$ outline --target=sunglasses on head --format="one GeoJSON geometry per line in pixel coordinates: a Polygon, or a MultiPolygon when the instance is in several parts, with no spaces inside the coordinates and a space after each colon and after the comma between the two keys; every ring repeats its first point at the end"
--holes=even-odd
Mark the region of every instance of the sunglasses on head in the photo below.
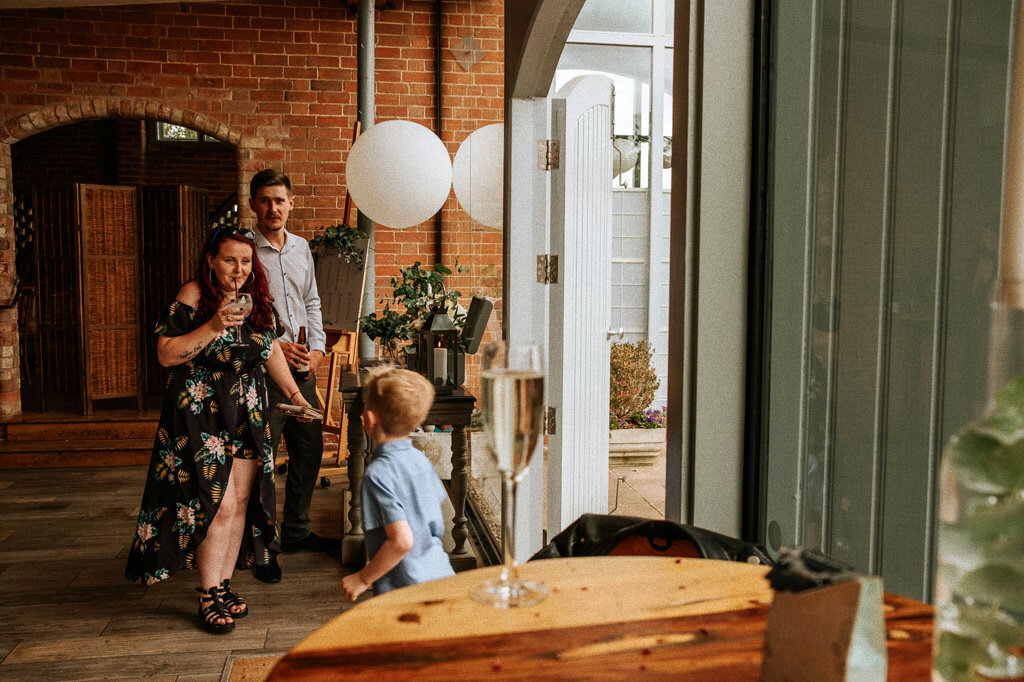
{"type": "Polygon", "coordinates": [[[254,241],[254,232],[249,229],[242,229],[232,226],[227,227],[217,227],[212,230],[208,239],[207,246],[210,247],[222,236],[229,236],[238,235],[250,241],[254,241]]]}

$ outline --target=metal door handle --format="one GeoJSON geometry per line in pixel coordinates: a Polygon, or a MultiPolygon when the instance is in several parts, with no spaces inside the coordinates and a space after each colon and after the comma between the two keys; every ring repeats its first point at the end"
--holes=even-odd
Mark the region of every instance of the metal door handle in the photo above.
{"type": "Polygon", "coordinates": [[[624,336],[624,330],[621,326],[617,331],[610,328],[607,332],[607,338],[611,339],[616,336],[617,336],[620,341],[624,336]]]}

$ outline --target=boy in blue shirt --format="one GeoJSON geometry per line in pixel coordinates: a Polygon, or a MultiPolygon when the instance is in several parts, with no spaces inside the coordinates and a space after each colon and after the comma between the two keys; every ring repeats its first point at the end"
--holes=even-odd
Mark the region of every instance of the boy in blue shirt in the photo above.
{"type": "Polygon", "coordinates": [[[362,505],[365,540],[369,562],[359,571],[342,578],[342,592],[346,598],[353,601],[372,585],[376,594],[454,574],[441,540],[444,530],[441,505],[447,494],[429,460],[413,446],[409,435],[425,418],[433,402],[434,389],[422,375],[408,370],[388,368],[371,374],[363,390],[362,424],[365,432],[376,445],[374,456],[365,469],[362,487],[362,505]]]}

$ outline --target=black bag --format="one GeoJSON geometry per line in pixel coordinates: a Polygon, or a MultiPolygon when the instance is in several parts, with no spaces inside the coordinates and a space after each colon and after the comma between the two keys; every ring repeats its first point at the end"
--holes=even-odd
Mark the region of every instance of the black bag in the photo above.
{"type": "Polygon", "coordinates": [[[773,561],[762,546],[696,527],[662,520],[646,519],[638,517],[584,514],[551,540],[549,544],[532,556],[530,560],[565,557],[625,555],[691,557],[774,565],[773,561]]]}

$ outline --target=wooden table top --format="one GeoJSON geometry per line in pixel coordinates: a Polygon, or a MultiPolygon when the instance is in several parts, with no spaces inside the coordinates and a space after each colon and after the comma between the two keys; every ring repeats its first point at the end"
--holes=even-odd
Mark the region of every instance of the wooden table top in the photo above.
{"type": "MultiPolygon", "coordinates": [[[[268,680],[384,679],[451,680],[470,679],[622,679],[642,674],[713,680],[759,680],[765,622],[773,594],[764,577],[768,567],[731,562],[663,557],[587,557],[529,562],[520,566],[520,577],[544,581],[552,595],[534,607],[504,610],[474,602],[467,593],[478,581],[497,576],[500,566],[462,572],[453,577],[401,589],[362,601],[300,642],[274,668],[268,680]]],[[[928,679],[931,650],[932,608],[917,601],[886,595],[890,679],[928,679]]]]}

